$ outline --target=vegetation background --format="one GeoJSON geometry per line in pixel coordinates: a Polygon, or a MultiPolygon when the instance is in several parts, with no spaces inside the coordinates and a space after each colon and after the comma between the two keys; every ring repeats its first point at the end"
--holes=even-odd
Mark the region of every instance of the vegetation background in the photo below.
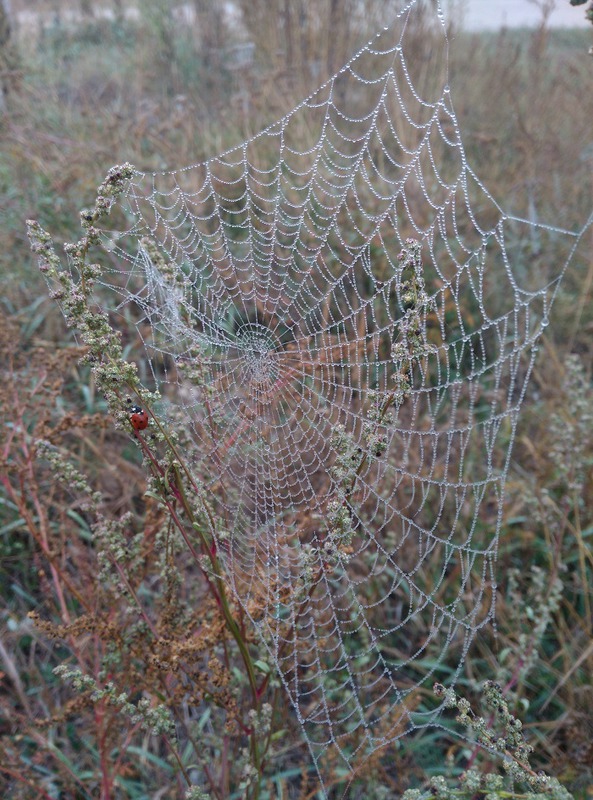
{"type": "MultiPolygon", "coordinates": [[[[56,479],[34,444],[42,438],[70,454],[76,468],[101,495],[102,516],[115,520],[128,513],[141,540],[143,570],[158,560],[159,509],[144,496],[147,478],[129,435],[116,428],[73,339],[30,254],[24,221],[33,217],[61,243],[79,238],[79,209],[88,205],[111,164],[129,161],[142,171],[175,168],[202,160],[244,140],[284,114],[332,73],[385,21],[385,3],[372,0],[238,0],[233,12],[216,0],[180,4],[148,0],[133,8],[120,0],[14,2],[0,24],[0,203],[1,403],[0,472],[0,795],[7,798],[183,798],[183,772],[199,785],[210,763],[212,797],[321,797],[296,721],[277,703],[268,745],[269,758],[257,796],[247,781],[240,735],[230,730],[232,669],[193,693],[202,715],[178,762],[133,716],[121,723],[122,706],[74,690],[52,671],[57,664],[75,664],[105,680],[105,652],[134,671],[138,696],[159,696],[154,664],[139,668],[137,651],[126,654],[116,593],[103,597],[93,531],[81,498],[85,482],[70,473],[70,490],[56,479]],[[91,615],[88,596],[100,597],[91,615]]],[[[479,708],[481,681],[497,679],[536,750],[534,765],[557,777],[578,797],[593,795],[593,394],[593,251],[589,246],[574,259],[556,303],[527,394],[511,469],[498,568],[500,576],[497,632],[477,639],[458,688],[479,708]]],[[[537,30],[468,35],[452,27],[451,86],[469,161],[492,194],[510,210],[533,215],[577,231],[593,210],[593,160],[590,31],[549,30],[544,12],[537,30]]],[[[349,789],[351,797],[397,797],[410,786],[425,787],[435,774],[454,782],[468,765],[480,759],[484,773],[495,772],[495,758],[442,736],[399,743],[390,759],[349,789]]],[[[194,659],[197,666],[221,641],[206,601],[200,594],[182,597],[202,626],[212,623],[194,659]]],[[[148,581],[145,602],[158,608],[163,589],[148,581]]],[[[336,772],[328,790],[337,798],[346,792],[346,779],[336,772]]],[[[127,358],[142,359],[137,341],[124,341],[127,358]]],[[[548,270],[554,252],[532,253],[548,270]]],[[[158,612],[171,617],[171,602],[158,612]]]]}

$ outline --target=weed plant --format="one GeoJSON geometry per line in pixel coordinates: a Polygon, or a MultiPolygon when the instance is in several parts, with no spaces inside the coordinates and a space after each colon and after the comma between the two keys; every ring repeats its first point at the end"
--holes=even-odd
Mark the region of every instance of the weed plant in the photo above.
{"type": "MultiPolygon", "coordinates": [[[[240,608],[229,598],[213,538],[222,532],[197,479],[184,468],[182,426],[172,431],[159,420],[158,398],[142,387],[130,362],[142,360],[134,342],[120,339],[87,301],[95,276],[89,255],[96,242],[93,229],[126,178],[113,171],[99,193],[109,203],[92,209],[79,240],[76,217],[117,153],[144,169],[183,166],[240,141],[286,111],[343,60],[359,34],[342,16],[343,36],[331,38],[331,14],[315,3],[306,27],[290,26],[274,3],[253,2],[247,10],[248,34],[226,29],[214,3],[195,4],[206,26],[182,26],[167,3],[151,0],[140,18],[110,21],[89,15],[77,26],[49,16],[12,33],[19,59],[0,123],[0,172],[2,295],[0,574],[0,788],[6,798],[314,798],[320,793],[294,718],[240,608]],[[32,265],[23,220],[34,216],[42,223],[29,229],[37,254],[54,278],[54,293],[79,331],[79,344],[64,327],[32,265]],[[44,228],[73,246],[87,288],[68,283],[44,228]],[[128,398],[149,410],[155,440],[133,431],[127,412],[128,398]],[[254,60],[238,70],[232,60],[247,42],[254,43],[254,60]]],[[[591,241],[584,241],[562,288],[525,403],[508,489],[498,566],[500,576],[496,632],[478,638],[451,701],[451,731],[467,728],[466,737],[405,738],[373,776],[360,776],[349,786],[338,772],[329,783],[332,797],[370,798],[415,797],[566,796],[558,783],[542,781],[539,770],[556,777],[577,797],[589,797],[593,783],[593,647],[593,558],[593,393],[591,387],[593,313],[591,241]],[[496,745],[520,717],[530,753],[532,782],[500,769],[522,741],[496,745]],[[500,736],[486,734],[501,721],[500,736]]],[[[590,127],[593,111],[586,37],[542,29],[534,33],[457,36],[452,53],[451,84],[470,162],[497,199],[516,214],[577,229],[593,208],[590,127]]],[[[532,240],[526,246],[517,230],[517,249],[529,265],[556,251],[532,240]]]]}

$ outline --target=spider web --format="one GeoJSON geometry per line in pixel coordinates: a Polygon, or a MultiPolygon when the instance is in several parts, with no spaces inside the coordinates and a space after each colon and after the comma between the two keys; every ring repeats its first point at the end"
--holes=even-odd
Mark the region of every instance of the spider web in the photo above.
{"type": "Polygon", "coordinates": [[[122,263],[105,284],[117,294],[116,308],[134,322],[146,348],[153,382],[183,418],[195,470],[222,522],[218,544],[233,594],[251,619],[284,685],[321,776],[338,765],[350,771],[409,731],[437,723],[441,708],[426,690],[435,679],[453,685],[476,633],[494,620],[495,566],[505,484],[519,409],[553,296],[579,235],[505,215],[467,164],[447,81],[447,42],[442,12],[429,17],[422,2],[411,2],[336,75],[279,122],[223,155],[174,172],[135,175],[125,197],[133,228],[118,236],[105,232],[122,263]],[[533,236],[550,240],[558,270],[550,276],[530,267],[524,252],[533,236]]]}

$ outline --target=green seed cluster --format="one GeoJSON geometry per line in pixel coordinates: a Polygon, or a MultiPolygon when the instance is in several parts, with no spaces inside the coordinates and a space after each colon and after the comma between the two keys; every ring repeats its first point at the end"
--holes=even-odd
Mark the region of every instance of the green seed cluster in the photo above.
{"type": "Polygon", "coordinates": [[[83,361],[90,364],[98,389],[104,394],[112,414],[120,425],[127,425],[127,413],[122,407],[122,390],[136,392],[145,404],[157,400],[158,396],[145,391],[139,384],[136,365],[125,360],[119,332],[113,330],[106,312],[99,309],[93,304],[93,290],[103,271],[99,264],[87,262],[89,251],[102,242],[97,224],[109,214],[116,200],[123,192],[134,174],[134,168],[128,163],[112,168],[99,188],[94,208],[81,211],[81,224],[85,233],[78,242],[65,244],[64,249],[70,264],[70,270],[64,269],[50,236],[36,221],[27,220],[27,228],[32,250],[37,256],[40,271],[44,274],[51,288],[51,296],[59,301],[68,326],[76,328],[88,349],[83,361]]]}
{"type": "Polygon", "coordinates": [[[395,369],[393,378],[395,386],[393,397],[393,404],[398,409],[411,392],[412,364],[414,360],[427,355],[430,348],[423,335],[423,324],[422,315],[429,306],[429,299],[425,289],[420,242],[412,238],[408,238],[403,249],[398,256],[398,284],[400,304],[404,310],[402,318],[398,321],[396,334],[392,343],[391,354],[395,369]]]}
{"type": "Polygon", "coordinates": [[[58,675],[64,680],[70,681],[74,689],[82,694],[89,694],[94,703],[102,700],[115,707],[123,714],[130,718],[133,724],[139,724],[142,729],[149,731],[155,735],[166,735],[174,740],[176,738],[175,727],[168,710],[164,705],[151,706],[148,699],[142,698],[135,704],[130,701],[126,693],[118,693],[114,683],[108,682],[102,688],[92,676],[84,674],[79,668],[72,669],[64,665],[60,665],[54,669],[54,673],[58,675]]]}
{"type": "Polygon", "coordinates": [[[86,477],[71,463],[66,460],[55,447],[48,442],[43,440],[37,440],[36,445],[37,455],[49,463],[54,477],[66,486],[76,490],[82,493],[88,497],[87,507],[91,510],[96,510],[97,507],[101,500],[101,493],[93,491],[86,477]]]}
{"type": "Polygon", "coordinates": [[[535,773],[528,762],[534,747],[526,742],[521,721],[511,713],[501,687],[493,681],[486,681],[481,689],[484,702],[491,712],[491,718],[487,721],[484,717],[475,715],[468,700],[457,695],[455,691],[438,684],[433,685],[436,697],[442,698],[445,708],[456,708],[458,712],[457,721],[469,729],[478,743],[492,754],[499,754],[505,775],[494,772],[483,774],[476,768],[469,769],[462,775],[459,786],[452,786],[441,776],[431,779],[430,792],[424,793],[413,790],[404,793],[403,800],[418,800],[463,798],[469,800],[479,794],[490,800],[503,797],[518,797],[513,787],[516,783],[527,788],[527,796],[541,800],[572,800],[572,796],[557,780],[542,773],[535,773]]]}
{"type": "Polygon", "coordinates": [[[203,790],[201,787],[193,786],[185,792],[184,800],[211,800],[211,795],[203,790]]]}

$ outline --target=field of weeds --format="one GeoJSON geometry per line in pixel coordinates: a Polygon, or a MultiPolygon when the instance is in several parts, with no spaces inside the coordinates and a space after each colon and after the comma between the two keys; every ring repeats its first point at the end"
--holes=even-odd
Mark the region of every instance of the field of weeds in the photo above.
{"type": "MultiPolygon", "coordinates": [[[[14,2],[8,25],[0,26],[0,72],[4,92],[0,120],[0,301],[2,305],[0,407],[0,795],[7,798],[69,800],[344,798],[417,798],[590,797],[593,792],[593,226],[585,233],[561,284],[526,388],[500,512],[500,539],[495,567],[496,625],[483,627],[462,659],[456,640],[447,655],[418,612],[406,643],[388,642],[392,650],[424,642],[409,679],[423,690],[409,696],[406,714],[434,708],[433,674],[443,681],[463,662],[441,726],[401,736],[392,720],[385,746],[348,773],[336,753],[326,753],[317,772],[286,690],[294,676],[286,667],[283,686],[258,634],[271,591],[263,582],[243,606],[229,590],[223,555],[227,521],[218,518],[216,470],[196,448],[182,414],[169,410],[166,426],[151,418],[154,443],[128,412],[132,404],[158,409],[159,400],[138,379],[150,373],[139,337],[141,318],[102,315],[94,300],[91,256],[105,208],[96,197],[116,197],[129,176],[110,167],[128,162],[145,173],[199,163],[243,142],[283,116],[336,72],[363,43],[388,21],[384,2],[238,2],[232,7],[210,0],[181,4],[150,0],[132,7],[121,2],[14,2]],[[37,265],[59,282],[54,251],[41,229],[49,231],[60,255],[67,242],[78,285],[64,280],[56,296],[78,330],[69,328],[37,265]]],[[[449,83],[468,162],[507,214],[577,232],[593,212],[593,158],[590,32],[542,28],[531,31],[508,31],[495,35],[450,30],[449,83]]],[[[567,255],[552,231],[545,249],[533,237],[517,244],[533,272],[553,278],[567,255]]],[[[429,85],[433,29],[426,25],[409,67],[418,81],[429,85]]],[[[275,608],[306,602],[275,576],[275,608]]],[[[447,605],[447,580],[436,569],[421,580],[438,588],[436,602],[447,605]]],[[[314,521],[291,518],[295,538],[309,547],[314,521]]],[[[371,467],[345,442],[337,454],[357,458],[355,480],[371,467]]],[[[371,610],[383,589],[368,580],[363,600],[371,610]]],[[[197,368],[184,378],[201,390],[205,379],[197,368]]],[[[360,745],[354,733],[340,744],[351,755],[360,745]]],[[[322,687],[339,709],[340,685],[322,687]]],[[[487,510],[476,526],[496,525],[496,514],[487,510]]],[[[359,580],[369,565],[348,567],[359,580]]],[[[333,515],[343,525],[345,500],[333,515]]],[[[411,443],[407,461],[422,460],[411,443]]],[[[504,451],[494,448],[493,462],[504,461],[504,451]]],[[[168,275],[161,253],[152,259],[168,275]]],[[[478,313],[460,300],[462,314],[478,313]]]]}

